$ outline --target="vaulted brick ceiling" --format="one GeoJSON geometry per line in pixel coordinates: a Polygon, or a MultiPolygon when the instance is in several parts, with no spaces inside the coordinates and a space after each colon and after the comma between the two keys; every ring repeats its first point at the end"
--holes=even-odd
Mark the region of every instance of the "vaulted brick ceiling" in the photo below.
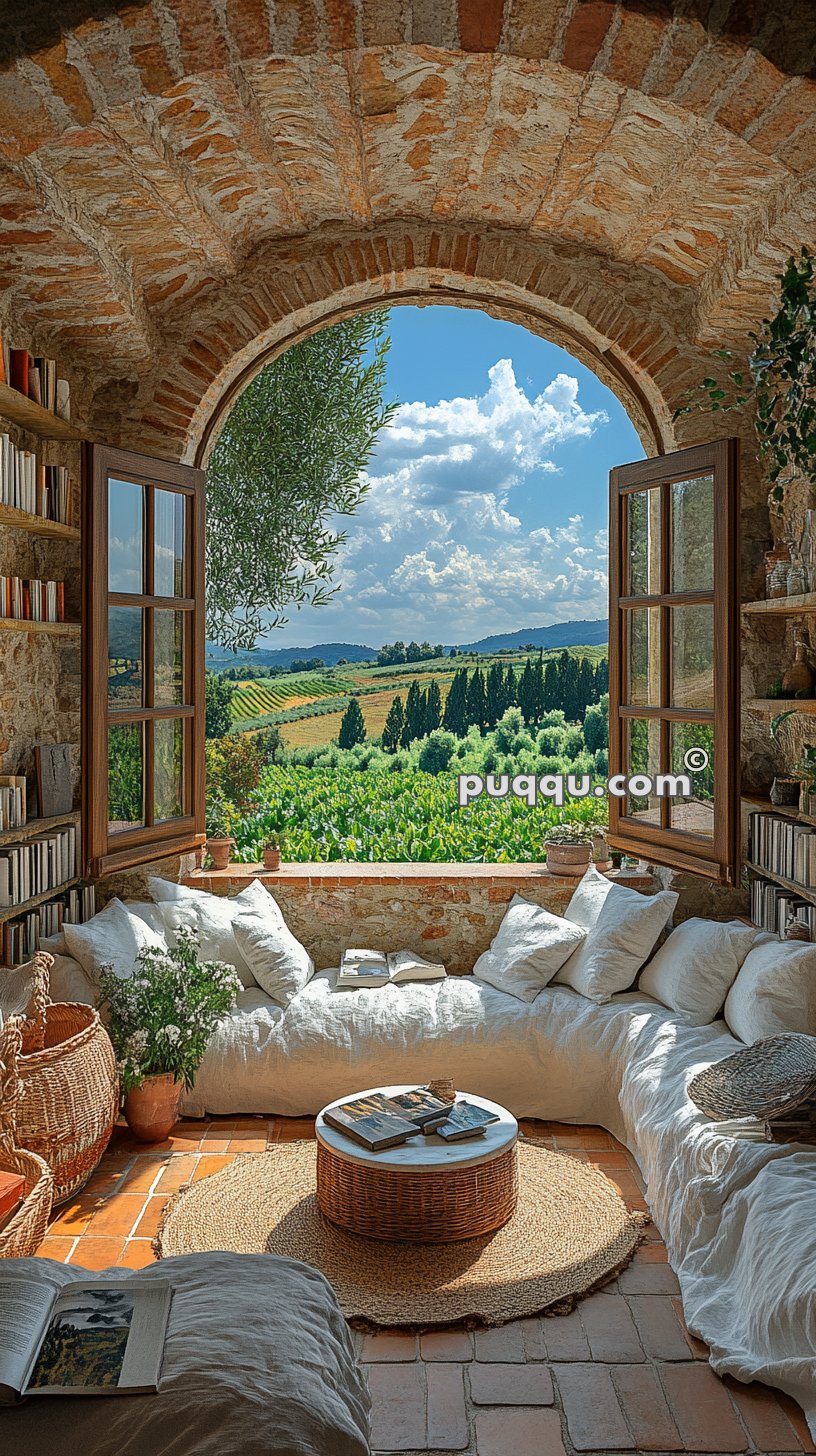
{"type": "Polygon", "coordinates": [[[284,281],[296,264],[349,284],[335,249],[370,248],[360,266],[371,275],[395,240],[443,252],[503,244],[554,275],[575,263],[596,291],[619,292],[623,305],[657,314],[688,341],[740,337],[761,315],[783,257],[816,235],[816,115],[813,74],[816,8],[812,3],[615,3],[605,0],[312,0],[155,0],[148,4],[68,1],[57,10],[73,28],[57,35],[53,7],[34,4],[0,38],[7,60],[0,79],[0,318],[63,353],[70,349],[110,379],[167,374],[167,356],[222,333],[229,350],[269,324],[273,275],[281,308],[297,306],[284,281]]]}

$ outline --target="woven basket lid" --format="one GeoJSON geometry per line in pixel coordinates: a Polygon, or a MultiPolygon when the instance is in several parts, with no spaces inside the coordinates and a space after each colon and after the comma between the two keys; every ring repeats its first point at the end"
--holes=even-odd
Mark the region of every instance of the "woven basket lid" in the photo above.
{"type": "Polygon", "coordinates": [[[816,1037],[794,1033],[785,1033],[762,1039],[698,1073],[689,1083],[688,1095],[698,1108],[715,1121],[744,1117],[774,1118],[789,1112],[816,1097],[816,1037]]]}

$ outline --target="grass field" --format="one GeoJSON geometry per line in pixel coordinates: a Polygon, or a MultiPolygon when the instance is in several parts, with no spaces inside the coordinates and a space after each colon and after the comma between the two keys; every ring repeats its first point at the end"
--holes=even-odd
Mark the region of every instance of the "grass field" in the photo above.
{"type": "Polygon", "coordinates": [[[349,692],[354,686],[353,681],[344,674],[328,671],[301,675],[288,675],[267,679],[255,679],[239,682],[233,696],[232,711],[234,719],[250,719],[349,692]]]}
{"type": "MultiPolygon", "coordinates": [[[[343,713],[339,711],[312,718],[303,718],[294,722],[282,724],[280,730],[286,747],[306,747],[323,746],[337,738],[343,713]]],[[[404,705],[409,684],[397,683],[359,698],[368,736],[379,737],[382,733],[388,711],[395,695],[400,695],[404,705]]],[[[446,681],[438,678],[443,705],[451,682],[449,677],[446,681]]]]}

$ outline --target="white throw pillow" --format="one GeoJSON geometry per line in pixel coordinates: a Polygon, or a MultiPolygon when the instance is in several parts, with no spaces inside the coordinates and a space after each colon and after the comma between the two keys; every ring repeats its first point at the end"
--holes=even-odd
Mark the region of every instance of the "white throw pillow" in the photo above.
{"type": "Polygon", "coordinates": [[[586,932],[586,938],[554,978],[557,983],[570,986],[584,996],[598,1003],[606,1003],[614,994],[627,990],[653,949],[662,930],[669,920],[679,897],[675,892],[664,891],[648,896],[615,884],[590,865],[573,895],[564,914],[586,932]]]}
{"type": "Polygon", "coordinates": [[[233,923],[233,930],[238,947],[258,983],[270,997],[285,1009],[294,997],[314,976],[314,962],[306,950],[290,930],[274,898],[257,879],[251,887],[255,895],[255,902],[242,910],[233,923]]]}
{"type": "Polygon", "coordinates": [[[780,941],[777,937],[762,935],[748,954],[728,995],[725,1005],[725,1019],[733,1034],[747,1044],[784,1032],[798,1032],[816,1036],[816,944],[780,941]]]}
{"type": "Polygon", "coordinates": [[[152,876],[148,881],[150,892],[160,909],[168,942],[171,946],[175,944],[176,932],[183,927],[191,929],[197,933],[201,960],[221,960],[235,967],[245,989],[257,985],[251,970],[239,948],[233,932],[234,919],[244,910],[257,902],[256,884],[262,894],[266,893],[257,880],[234,897],[219,896],[152,876]]]}
{"type": "Polygon", "coordinates": [[[112,899],[106,907],[89,921],[81,925],[65,924],[63,929],[68,955],[78,962],[93,984],[98,987],[100,970],[109,964],[121,979],[129,979],[134,971],[140,952],[146,948],[164,951],[167,947],[164,935],[155,931],[140,917],[131,913],[120,899],[112,899]]]}
{"type": "Polygon", "coordinates": [[[638,988],[672,1010],[685,1013],[691,1025],[700,1026],[712,1023],[721,1011],[727,994],[756,938],[757,930],[739,921],[719,922],[701,918],[692,918],[679,925],[658,949],[641,974],[638,988]]]}
{"type": "Polygon", "coordinates": [[[474,975],[497,988],[530,1003],[548,983],[585,937],[585,931],[572,922],[557,916],[517,894],[512,899],[490,948],[481,955],[474,966],[474,975]]]}

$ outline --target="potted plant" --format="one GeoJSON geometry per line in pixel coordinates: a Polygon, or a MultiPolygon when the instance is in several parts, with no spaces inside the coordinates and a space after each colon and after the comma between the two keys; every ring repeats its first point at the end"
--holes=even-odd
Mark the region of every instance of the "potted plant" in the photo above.
{"type": "Polygon", "coordinates": [[[229,819],[230,807],[223,795],[215,794],[208,800],[205,816],[205,824],[207,836],[207,850],[211,858],[213,867],[217,870],[222,870],[228,867],[235,840],[230,833],[230,823],[229,819]]]}
{"type": "Polygon", "coordinates": [[[590,826],[592,837],[592,860],[600,870],[608,869],[610,862],[610,851],[606,836],[607,832],[607,825],[597,823],[590,826]]]}
{"type": "Polygon", "coordinates": [[[281,843],[279,835],[274,831],[270,831],[266,836],[263,848],[263,865],[266,870],[274,872],[279,870],[281,861],[281,843]]]}
{"type": "Polygon", "coordinates": [[[183,1088],[191,1088],[213,1031],[220,1020],[233,1008],[242,985],[234,968],[223,962],[200,962],[198,955],[198,941],[194,932],[184,927],[177,932],[175,947],[166,950],[142,949],[133,976],[124,980],[108,966],[100,974],[101,1004],[106,1003],[107,1029],[116,1054],[126,1120],[136,1139],[146,1142],[164,1141],[177,1120],[179,1103],[183,1088]]]}
{"type": "Polygon", "coordinates": [[[792,772],[799,775],[800,788],[799,803],[800,812],[810,818],[816,818],[816,744],[811,743],[804,746],[803,756],[792,768],[792,772]]]}
{"type": "Polygon", "coordinates": [[[550,873],[578,877],[582,876],[588,867],[592,857],[592,827],[586,824],[562,822],[547,831],[545,845],[547,856],[547,866],[550,873]]]}

